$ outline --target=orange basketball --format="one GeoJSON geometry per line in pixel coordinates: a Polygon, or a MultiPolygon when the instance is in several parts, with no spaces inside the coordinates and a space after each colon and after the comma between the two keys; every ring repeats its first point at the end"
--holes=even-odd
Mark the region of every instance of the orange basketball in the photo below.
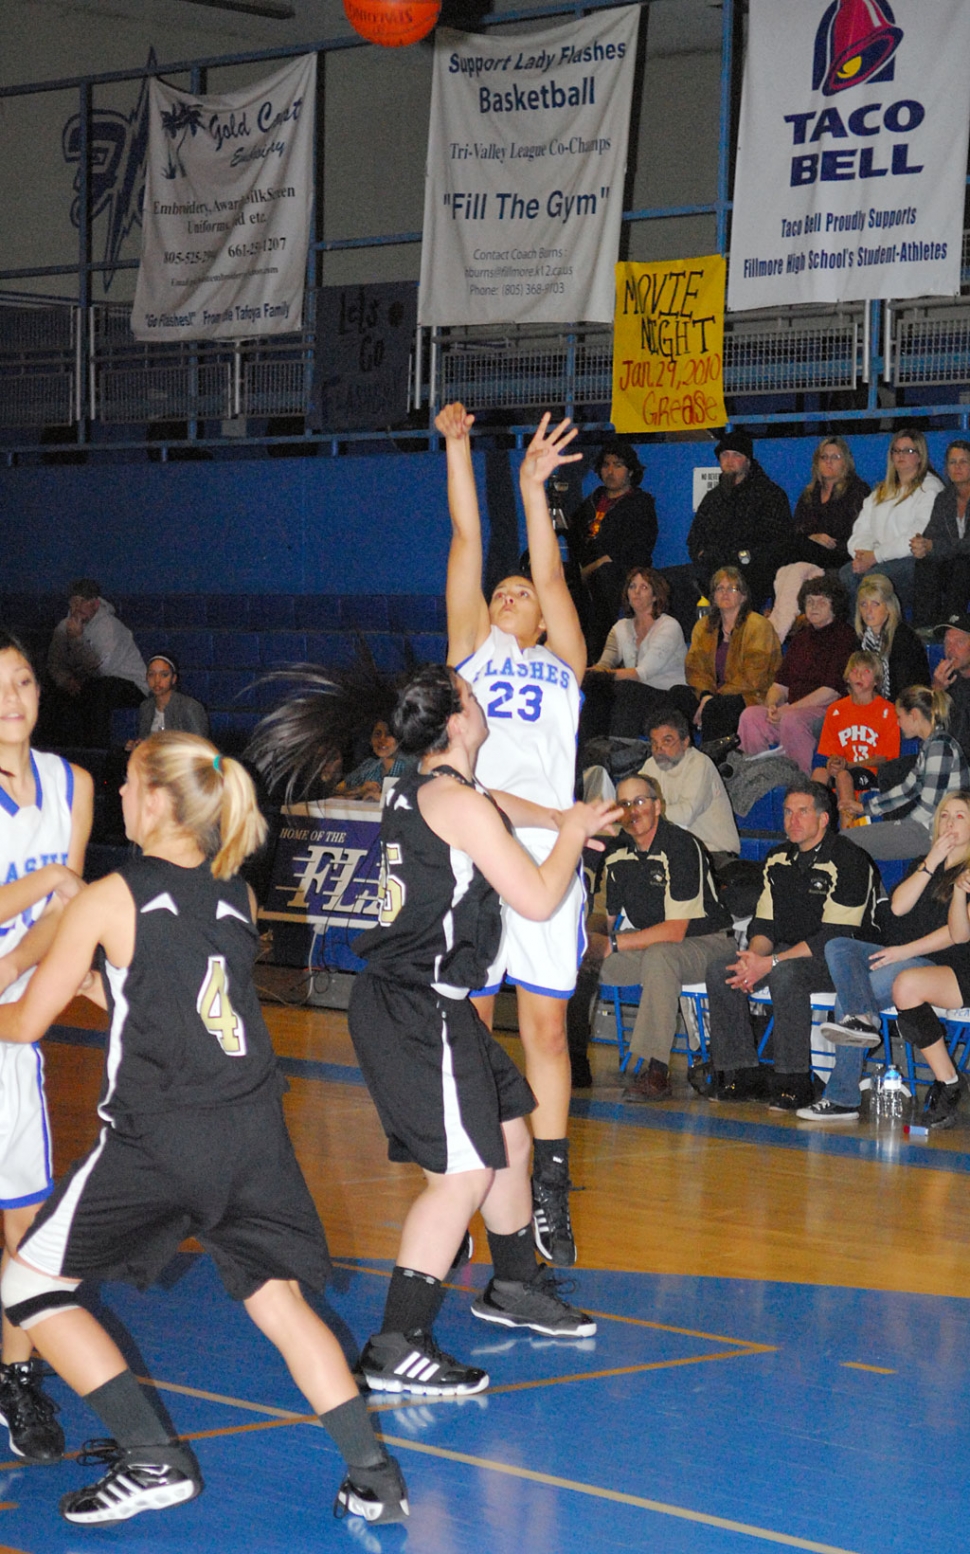
{"type": "Polygon", "coordinates": [[[438,20],[441,8],[440,0],[343,0],[344,11],[353,29],[370,42],[387,47],[400,47],[414,44],[428,35],[438,20]]]}

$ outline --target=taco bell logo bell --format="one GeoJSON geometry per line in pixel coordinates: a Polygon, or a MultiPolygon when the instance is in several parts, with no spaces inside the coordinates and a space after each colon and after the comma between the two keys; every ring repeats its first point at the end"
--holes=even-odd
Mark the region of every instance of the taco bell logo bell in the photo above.
{"type": "MultiPolygon", "coordinates": [[[[895,101],[892,94],[869,91],[842,110],[834,104],[784,115],[784,122],[792,127],[792,147],[818,147],[791,157],[790,187],[915,175],[924,171],[924,165],[916,161],[910,137],[924,121],[927,109],[919,100],[902,95],[895,101]]],[[[812,90],[824,100],[865,84],[872,88],[895,79],[896,56],[904,37],[887,0],[833,0],[823,13],[815,37],[812,90]]]]}
{"type": "Polygon", "coordinates": [[[892,79],[893,73],[891,62],[903,38],[889,5],[883,0],[834,0],[823,15],[816,36],[812,86],[815,91],[821,88],[823,95],[830,96],[866,82],[892,79]]]}

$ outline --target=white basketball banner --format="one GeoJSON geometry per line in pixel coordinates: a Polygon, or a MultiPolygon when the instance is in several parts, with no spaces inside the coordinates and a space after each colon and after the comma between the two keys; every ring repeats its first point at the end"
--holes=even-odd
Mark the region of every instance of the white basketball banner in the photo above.
{"type": "Polygon", "coordinates": [[[623,7],[521,38],[474,35],[439,29],[436,35],[425,198],[418,322],[441,326],[465,323],[612,321],[614,306],[614,267],[618,252],[639,7],[623,7]]]}
{"type": "Polygon", "coordinates": [[[970,4],[962,0],[768,0],[751,0],[735,181],[728,296],[729,310],[811,302],[956,294],[959,290],[970,105],[970,4]]]}
{"type": "Polygon", "coordinates": [[[305,55],[256,85],[224,95],[200,97],[171,88],[154,78],[150,81],[149,142],[143,213],[142,253],[131,320],[132,333],[141,341],[252,337],[298,330],[302,325],[304,288],[311,214],[316,54],[305,55]]]}

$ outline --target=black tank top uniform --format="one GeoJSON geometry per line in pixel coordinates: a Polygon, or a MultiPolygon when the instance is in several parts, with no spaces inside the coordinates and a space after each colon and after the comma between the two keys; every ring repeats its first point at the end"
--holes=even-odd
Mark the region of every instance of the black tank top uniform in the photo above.
{"type": "Polygon", "coordinates": [[[130,966],[116,969],[100,954],[110,1015],[104,1086],[98,1113],[110,1123],[127,1116],[233,1104],[244,1099],[283,1093],[270,1038],[251,979],[259,938],[252,920],[247,887],[242,879],[215,880],[208,862],[186,869],[159,858],[142,857],[130,861],[118,871],[131,893],[136,909],[135,949],[130,966]]]}
{"type": "Polygon", "coordinates": [[[411,985],[434,987],[460,998],[481,985],[501,938],[501,915],[498,895],[466,854],[450,846],[428,827],[418,808],[417,792],[440,773],[483,792],[450,767],[440,766],[431,773],[410,772],[399,780],[389,798],[382,821],[381,841],[382,855],[379,926],[354,940],[354,953],[366,960],[368,973],[411,985]]]}
{"type": "Polygon", "coordinates": [[[29,1231],[36,1267],[67,1278],[126,1279],[146,1288],[172,1258],[185,1236],[196,1235],[209,1252],[231,1297],[244,1301],[269,1279],[300,1279],[317,1289],[326,1282],[330,1266],[325,1236],[286,1130],[280,1099],[284,1086],[251,978],[258,942],[244,881],[214,879],[208,862],[188,869],[151,856],[129,861],[119,872],[131,894],[136,911],[134,952],[128,968],[118,968],[100,956],[110,1016],[100,1114],[104,1124],[94,1148],[61,1179],[29,1231]]]}
{"type": "Polygon", "coordinates": [[[500,898],[469,857],[435,834],[420,814],[417,796],[423,785],[447,775],[472,788],[477,786],[448,766],[439,766],[430,773],[411,772],[400,779],[389,799],[382,820],[381,902],[377,927],[357,937],[352,948],[366,963],[366,971],[355,978],[348,1014],[356,1055],[387,1135],[391,1160],[413,1160],[429,1171],[446,1172],[507,1165],[500,1122],[529,1114],[536,1104],[527,1083],[481,1021],[466,995],[481,985],[498,950],[501,934],[500,898]]]}

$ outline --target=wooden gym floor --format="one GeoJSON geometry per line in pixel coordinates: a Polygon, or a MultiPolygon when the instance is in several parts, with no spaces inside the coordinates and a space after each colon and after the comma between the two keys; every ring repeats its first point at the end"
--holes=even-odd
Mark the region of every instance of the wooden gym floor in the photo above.
{"type": "MultiPolygon", "coordinates": [[[[45,1470],[0,1459],[0,1554],[79,1554],[82,1550],[269,1554],[357,1548],[424,1554],[584,1554],[618,1550],[735,1554],[768,1546],[871,1554],[927,1547],[935,1554],[963,1554],[967,1547],[962,1487],[970,1465],[970,1228],[970,1122],[920,1145],[861,1126],[820,1132],[756,1106],[715,1107],[685,1089],[658,1108],[621,1105],[614,1048],[594,1048],[595,1088],[573,1103],[573,1212],[580,1252],[572,1299],[598,1315],[597,1337],[573,1342],[525,1336],[477,1323],[466,1309],[487,1268],[476,1260],[449,1295],[438,1328],[443,1346],[491,1371],[492,1389],[476,1399],[378,1401],[379,1424],[408,1477],[413,1508],[409,1526],[374,1529],[330,1517],[341,1466],[327,1435],[311,1420],[277,1357],[223,1293],[208,1259],[188,1251],[146,1295],[112,1284],[101,1295],[124,1328],[138,1373],[153,1379],[179,1430],[194,1440],[208,1488],[192,1505],[104,1530],[70,1528],[56,1513],[58,1495],[93,1476],[73,1460],[45,1470]]],[[[337,1278],[321,1305],[351,1352],[378,1323],[402,1215],[418,1186],[415,1169],[391,1166],[339,1012],[273,1007],[267,1013],[291,1088],[286,1103],[290,1127],[337,1260],[337,1278]]],[[[74,1004],[45,1046],[58,1169],[92,1140],[102,1057],[87,1005],[74,1004]]],[[[100,1426],[58,1381],[52,1381],[72,1452],[100,1426]]]]}

